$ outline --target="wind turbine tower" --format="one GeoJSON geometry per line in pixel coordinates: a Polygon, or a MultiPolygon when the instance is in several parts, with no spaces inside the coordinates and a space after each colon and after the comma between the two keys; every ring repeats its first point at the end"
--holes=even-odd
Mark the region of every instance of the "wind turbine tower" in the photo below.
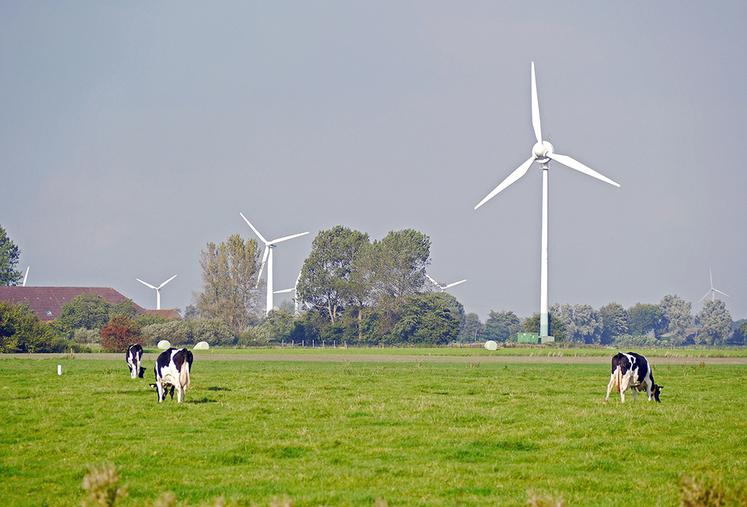
{"type": "Polygon", "coordinates": [[[542,172],[542,215],[541,238],[540,335],[546,341],[552,340],[549,336],[548,279],[548,232],[549,178],[549,162],[553,160],[567,167],[617,187],[621,187],[618,183],[604,176],[578,161],[568,156],[555,153],[553,145],[542,137],[534,63],[531,62],[531,108],[532,124],[536,140],[531,151],[531,156],[507,177],[475,206],[475,211],[492,198],[525,175],[534,162],[538,163],[542,172]]]}
{"type": "Polygon", "coordinates": [[[257,287],[265,264],[267,264],[266,293],[266,316],[274,308],[273,297],[274,293],[273,288],[273,250],[277,244],[285,241],[309,234],[309,232],[305,232],[282,237],[272,240],[266,240],[244,215],[240,212],[242,218],[265,245],[262,261],[257,281],[257,287]]]}
{"type": "Polygon", "coordinates": [[[160,289],[162,288],[175,278],[178,276],[176,274],[171,277],[165,281],[160,284],[159,286],[155,286],[138,278],[136,280],[146,286],[156,291],[156,309],[159,310],[161,309],[160,300],[160,289]]]}

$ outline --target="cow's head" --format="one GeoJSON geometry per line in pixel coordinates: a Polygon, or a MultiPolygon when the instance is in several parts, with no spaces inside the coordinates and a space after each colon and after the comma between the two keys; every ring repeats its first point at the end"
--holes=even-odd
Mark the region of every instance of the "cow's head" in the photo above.
{"type": "Polygon", "coordinates": [[[652,392],[653,390],[654,399],[658,402],[660,402],[660,398],[659,398],[661,390],[662,390],[663,386],[654,383],[653,385],[652,392]]]}

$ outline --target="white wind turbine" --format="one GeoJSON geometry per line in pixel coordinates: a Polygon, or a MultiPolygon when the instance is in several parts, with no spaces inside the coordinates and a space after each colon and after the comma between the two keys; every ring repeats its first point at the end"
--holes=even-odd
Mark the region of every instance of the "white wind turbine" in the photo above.
{"type": "Polygon", "coordinates": [[[300,312],[300,303],[298,299],[297,292],[297,287],[301,276],[301,272],[300,270],[293,287],[291,288],[274,291],[275,294],[293,293],[294,309],[294,314],[299,316],[300,312]]]}
{"type": "Polygon", "coordinates": [[[547,337],[549,329],[548,306],[548,214],[549,190],[548,186],[549,170],[548,163],[553,160],[565,166],[620,188],[619,184],[595,171],[587,166],[568,156],[555,153],[553,145],[542,138],[534,64],[532,61],[531,66],[531,98],[532,124],[536,139],[530,158],[526,160],[475,206],[475,210],[491,199],[500,192],[524,176],[534,162],[539,163],[542,170],[542,221],[541,254],[540,327],[540,337],[547,337]]]}
{"type": "Polygon", "coordinates": [[[465,279],[447,284],[443,285],[438,282],[429,275],[427,273],[426,276],[434,285],[440,289],[440,292],[444,292],[449,288],[459,285],[467,281],[467,279],[465,279]]]}
{"type": "Polygon", "coordinates": [[[157,287],[142,280],[136,277],[136,280],[146,286],[156,291],[156,309],[159,310],[161,309],[160,300],[160,289],[162,288],[175,278],[178,276],[176,274],[171,277],[162,283],[157,287]]]}
{"type": "Polygon", "coordinates": [[[724,296],[730,297],[729,295],[715,288],[713,284],[713,280],[711,268],[709,268],[710,289],[706,293],[699,301],[700,302],[702,301],[710,295],[711,297],[711,301],[715,301],[716,293],[720,294],[724,296]]]}
{"type": "Polygon", "coordinates": [[[266,240],[240,211],[240,215],[264,244],[265,248],[260,269],[257,280],[257,287],[266,262],[268,269],[267,273],[266,302],[266,315],[274,308],[273,299],[273,249],[278,243],[309,234],[309,232],[305,232],[282,237],[270,241],[266,240]]]}
{"type": "Polygon", "coordinates": [[[22,284],[23,287],[27,286],[26,285],[30,268],[30,266],[26,266],[28,267],[26,268],[22,284]]]}

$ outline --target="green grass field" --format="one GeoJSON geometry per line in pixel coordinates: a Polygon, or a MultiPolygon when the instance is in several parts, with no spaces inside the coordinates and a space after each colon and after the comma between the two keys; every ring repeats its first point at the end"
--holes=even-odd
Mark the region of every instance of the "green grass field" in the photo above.
{"type": "MultiPolygon", "coordinates": [[[[199,353],[208,354],[260,355],[284,353],[316,355],[322,353],[326,354],[351,355],[363,354],[380,355],[464,356],[486,357],[497,356],[514,356],[589,357],[602,357],[609,358],[620,349],[613,347],[577,346],[573,347],[543,346],[528,347],[524,346],[513,346],[501,347],[494,351],[489,351],[481,347],[337,347],[286,347],[214,348],[199,353]]],[[[680,347],[678,348],[633,348],[638,352],[648,357],[705,358],[747,358],[747,347],[680,347]]],[[[148,353],[160,353],[158,349],[153,347],[145,349],[148,353]]],[[[622,347],[626,351],[631,348],[622,347]]]]}
{"type": "Polygon", "coordinates": [[[193,506],[219,497],[243,505],[267,505],[278,499],[291,499],[294,505],[371,505],[380,498],[392,505],[526,505],[528,491],[563,497],[568,505],[677,505],[682,475],[705,472],[719,475],[731,492],[743,488],[747,478],[747,371],[746,365],[660,366],[655,369],[657,382],[665,385],[661,404],[637,401],[602,403],[609,373],[604,365],[376,363],[201,362],[198,354],[192,372],[193,387],[182,406],[170,401],[160,405],[147,384],[152,381],[152,362],[145,379],[130,380],[123,361],[0,359],[0,500],[3,505],[77,505],[82,497],[81,482],[90,465],[113,461],[129,491],[124,505],[147,505],[168,489],[193,506]],[[641,503],[630,503],[631,487],[641,503]],[[55,367],[62,363],[64,374],[58,378],[55,367]]]}

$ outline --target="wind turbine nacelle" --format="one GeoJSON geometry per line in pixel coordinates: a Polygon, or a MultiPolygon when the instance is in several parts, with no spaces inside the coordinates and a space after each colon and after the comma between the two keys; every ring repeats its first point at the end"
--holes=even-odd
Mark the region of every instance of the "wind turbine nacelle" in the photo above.
{"type": "Polygon", "coordinates": [[[532,154],[539,162],[544,163],[549,162],[549,154],[553,153],[554,148],[552,144],[547,141],[542,141],[535,144],[532,149],[532,154]]]}

